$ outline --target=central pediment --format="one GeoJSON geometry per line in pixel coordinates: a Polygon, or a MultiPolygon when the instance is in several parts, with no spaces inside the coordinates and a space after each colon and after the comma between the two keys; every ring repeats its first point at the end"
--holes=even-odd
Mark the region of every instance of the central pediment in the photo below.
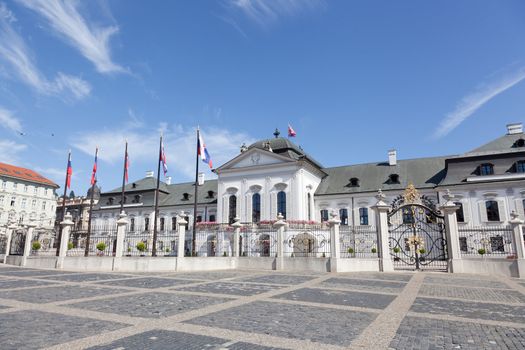
{"type": "Polygon", "coordinates": [[[280,155],[273,153],[274,152],[254,148],[244,152],[239,155],[223,165],[217,169],[218,171],[230,169],[236,169],[254,167],[269,165],[284,164],[288,164],[296,162],[296,160],[280,155]]]}

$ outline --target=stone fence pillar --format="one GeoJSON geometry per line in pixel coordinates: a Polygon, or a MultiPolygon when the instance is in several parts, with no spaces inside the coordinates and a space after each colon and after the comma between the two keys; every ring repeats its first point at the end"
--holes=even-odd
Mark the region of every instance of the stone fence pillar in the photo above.
{"type": "Polygon", "coordinates": [[[456,213],[459,208],[453,201],[454,197],[447,189],[447,193],[442,197],[447,201],[439,208],[443,213],[445,221],[446,243],[447,247],[448,261],[449,272],[461,272],[461,255],[459,241],[459,233],[456,213]]]}
{"type": "Polygon", "coordinates": [[[126,232],[127,225],[128,223],[127,216],[124,211],[122,211],[117,221],[117,238],[116,243],[115,258],[119,258],[123,256],[124,248],[124,244],[126,232]]]}
{"type": "Polygon", "coordinates": [[[240,219],[239,217],[235,217],[234,222],[231,226],[234,228],[234,232],[233,253],[233,257],[239,257],[240,253],[239,248],[240,236],[240,232],[243,225],[240,223],[240,219]]]}
{"type": "Polygon", "coordinates": [[[524,221],[520,219],[518,214],[514,210],[511,214],[511,219],[510,223],[513,231],[513,247],[516,255],[517,261],[518,273],[518,277],[521,278],[525,277],[525,249],[523,235],[523,227],[524,221]]]}
{"type": "Polygon", "coordinates": [[[36,225],[33,221],[26,225],[27,229],[24,247],[23,258],[22,256],[21,266],[26,266],[27,260],[27,258],[30,254],[32,247],[32,241],[34,230],[36,226],[36,225]]]}
{"type": "Polygon", "coordinates": [[[338,218],[336,213],[332,211],[331,216],[332,216],[328,223],[330,226],[330,272],[338,272],[337,266],[338,260],[340,257],[340,225],[341,221],[338,218]]]}
{"type": "Polygon", "coordinates": [[[285,235],[284,231],[286,224],[285,219],[280,212],[277,217],[278,220],[274,223],[274,226],[277,230],[277,249],[276,266],[276,270],[284,270],[284,235],[285,235]]]}
{"type": "Polygon", "coordinates": [[[179,215],[179,219],[177,220],[178,232],[178,239],[177,254],[177,258],[184,258],[185,254],[185,249],[184,251],[185,246],[186,226],[184,226],[188,223],[185,219],[185,214],[183,210],[179,215]]]}
{"type": "Polygon", "coordinates": [[[16,224],[13,222],[12,222],[7,226],[6,233],[7,237],[6,248],[5,254],[3,262],[5,264],[10,253],[12,236],[13,231],[17,228],[16,224]]]}
{"type": "Polygon", "coordinates": [[[62,234],[60,240],[59,254],[56,266],[59,270],[63,268],[64,258],[66,257],[68,249],[69,238],[71,231],[72,227],[74,224],[71,214],[68,211],[64,217],[64,221],[60,223],[62,230],[62,234]]]}
{"type": "Polygon", "coordinates": [[[385,196],[380,189],[376,195],[377,203],[371,208],[375,211],[376,220],[377,236],[379,259],[379,267],[381,271],[385,272],[394,271],[391,255],[390,257],[389,237],[388,218],[388,213],[390,209],[390,206],[384,202],[385,196]]]}

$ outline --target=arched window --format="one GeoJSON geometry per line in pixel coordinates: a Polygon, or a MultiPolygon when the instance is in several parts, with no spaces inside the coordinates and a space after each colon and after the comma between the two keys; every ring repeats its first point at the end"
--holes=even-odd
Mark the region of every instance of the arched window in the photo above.
{"type": "Polygon", "coordinates": [[[328,210],[326,209],[322,209],[321,211],[320,209],[321,222],[329,221],[328,220],[328,210]]]}
{"type": "Polygon", "coordinates": [[[346,208],[343,208],[339,210],[339,214],[341,222],[341,225],[348,225],[348,212],[346,208]]]}
{"type": "Polygon", "coordinates": [[[147,231],[149,230],[149,218],[145,218],[144,221],[144,230],[147,231]]]}
{"type": "Polygon", "coordinates": [[[454,204],[459,207],[456,212],[457,223],[458,222],[465,222],[464,216],[464,212],[462,203],[460,202],[455,202],[454,204]]]}
{"type": "Polygon", "coordinates": [[[277,195],[277,209],[278,213],[282,214],[285,220],[286,218],[286,194],[284,191],[280,191],[277,195]]]}
{"type": "Polygon", "coordinates": [[[231,195],[229,198],[229,211],[228,220],[229,224],[232,224],[233,223],[236,216],[237,199],[235,195],[231,195]]]}
{"type": "Polygon", "coordinates": [[[160,219],[160,231],[164,231],[165,227],[165,219],[166,218],[162,217],[160,219]]]}
{"type": "Polygon", "coordinates": [[[367,225],[369,224],[368,215],[368,208],[359,208],[360,224],[361,225],[367,225]]]}
{"type": "Polygon", "coordinates": [[[254,193],[252,197],[252,222],[257,223],[260,221],[261,213],[261,198],[259,193],[254,193]]]}
{"type": "Polygon", "coordinates": [[[177,226],[177,218],[176,216],[172,216],[171,220],[172,230],[176,230],[177,226]]]}
{"type": "Polygon", "coordinates": [[[484,163],[479,166],[479,174],[482,176],[491,175],[495,174],[494,173],[493,165],[489,163],[484,163]]]}
{"type": "Polygon", "coordinates": [[[135,218],[132,217],[130,220],[130,232],[134,232],[135,230],[135,218]]]}
{"type": "Polygon", "coordinates": [[[488,221],[500,221],[500,215],[498,206],[498,202],[493,200],[489,200],[485,202],[485,203],[487,218],[488,221]]]}
{"type": "Polygon", "coordinates": [[[523,160],[521,160],[516,162],[515,167],[517,173],[525,173],[525,161],[523,160]]]}

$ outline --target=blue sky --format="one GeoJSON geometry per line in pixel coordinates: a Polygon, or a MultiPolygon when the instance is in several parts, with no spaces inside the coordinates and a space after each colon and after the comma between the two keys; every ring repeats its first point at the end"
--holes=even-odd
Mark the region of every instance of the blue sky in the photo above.
{"type": "MultiPolygon", "coordinates": [[[[505,124],[525,120],[525,1],[418,1],[227,0],[207,1],[115,1],[0,0],[0,161],[33,168],[62,185],[68,148],[73,150],[73,188],[77,194],[87,191],[95,146],[100,146],[99,183],[105,191],[120,186],[124,138],[130,140],[130,179],[142,178],[146,170],[156,170],[159,131],[163,130],[170,174],[175,181],[191,181],[194,170],[194,129],[199,124],[216,167],[237,154],[241,143],[270,137],[277,126],[284,135],[289,121],[299,136],[294,140],[326,167],[385,160],[388,148],[397,148],[399,159],[463,153],[505,133],[505,124]]],[[[203,167],[208,179],[214,176],[203,167]]]]}

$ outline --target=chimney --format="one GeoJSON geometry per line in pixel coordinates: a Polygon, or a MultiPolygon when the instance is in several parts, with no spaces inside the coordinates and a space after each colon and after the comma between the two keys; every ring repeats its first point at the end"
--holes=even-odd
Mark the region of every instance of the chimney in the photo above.
{"type": "Polygon", "coordinates": [[[172,178],[171,176],[167,176],[165,181],[167,185],[171,185],[172,178]]]}
{"type": "Polygon", "coordinates": [[[523,127],[522,123],[510,123],[512,124],[507,124],[507,131],[508,135],[517,134],[523,133],[523,127]]]}
{"type": "Polygon", "coordinates": [[[201,186],[204,184],[205,180],[205,174],[201,172],[199,172],[198,177],[198,185],[201,186]]]}
{"type": "Polygon", "coordinates": [[[154,177],[154,172],[152,171],[146,171],[146,178],[154,177]]]}
{"type": "Polygon", "coordinates": [[[388,151],[388,162],[390,166],[393,166],[397,164],[397,151],[394,149],[388,151]]]}

